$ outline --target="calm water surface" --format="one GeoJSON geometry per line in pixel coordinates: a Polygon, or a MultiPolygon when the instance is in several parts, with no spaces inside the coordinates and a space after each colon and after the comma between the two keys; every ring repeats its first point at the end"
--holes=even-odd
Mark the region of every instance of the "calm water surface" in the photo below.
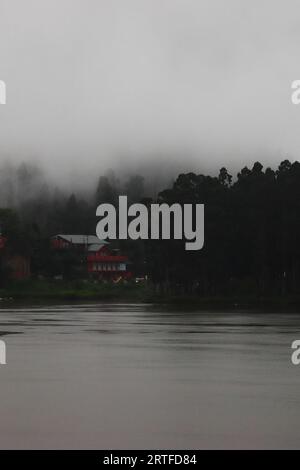
{"type": "Polygon", "coordinates": [[[151,306],[90,304],[86,305],[64,305],[47,307],[5,308],[0,309],[0,336],[7,344],[7,365],[0,367],[0,448],[7,448],[221,448],[300,448],[300,366],[293,366],[290,359],[292,341],[300,338],[300,315],[292,314],[233,312],[220,313],[210,312],[160,311],[151,306]]]}

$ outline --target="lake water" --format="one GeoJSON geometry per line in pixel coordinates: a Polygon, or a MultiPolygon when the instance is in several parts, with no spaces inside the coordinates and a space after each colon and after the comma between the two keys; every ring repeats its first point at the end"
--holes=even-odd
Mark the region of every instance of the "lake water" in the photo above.
{"type": "Polygon", "coordinates": [[[300,315],[275,313],[171,311],[140,305],[89,304],[15,308],[1,308],[0,313],[0,334],[7,346],[7,365],[0,365],[0,448],[96,448],[100,449],[173,448],[300,448],[300,367],[291,364],[291,344],[294,339],[300,339],[300,315]]]}

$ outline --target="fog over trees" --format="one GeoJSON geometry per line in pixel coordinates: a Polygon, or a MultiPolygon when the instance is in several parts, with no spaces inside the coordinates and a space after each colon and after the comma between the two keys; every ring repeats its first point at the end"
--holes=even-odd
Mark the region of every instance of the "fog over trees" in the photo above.
{"type": "MultiPolygon", "coordinates": [[[[70,192],[54,186],[37,166],[27,164],[3,166],[0,175],[0,222],[2,235],[8,238],[8,246],[10,250],[31,256],[33,277],[41,275],[48,277],[54,276],[62,269],[61,262],[50,247],[49,238],[59,233],[94,234],[97,222],[96,207],[103,202],[116,204],[119,195],[126,194],[130,203],[139,202],[146,204],[153,202],[205,204],[205,241],[203,250],[189,252],[184,249],[184,240],[138,241],[125,240],[113,242],[115,246],[126,252],[131,259],[133,272],[137,276],[147,274],[157,290],[162,292],[193,293],[204,296],[296,294],[300,294],[300,249],[298,241],[300,236],[300,163],[284,160],[277,169],[265,168],[257,161],[251,168],[244,167],[235,175],[231,175],[224,166],[217,176],[189,173],[180,173],[173,183],[155,195],[147,193],[147,178],[135,173],[124,178],[111,171],[99,176],[98,183],[85,194],[76,191],[70,192]]],[[[65,277],[75,277],[77,273],[71,258],[66,261],[63,269],[65,277]]]]}

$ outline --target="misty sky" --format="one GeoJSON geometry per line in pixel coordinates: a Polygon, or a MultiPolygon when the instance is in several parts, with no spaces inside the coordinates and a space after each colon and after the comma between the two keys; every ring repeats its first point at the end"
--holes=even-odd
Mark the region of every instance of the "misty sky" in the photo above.
{"type": "Polygon", "coordinates": [[[40,161],[55,174],[68,175],[81,171],[85,173],[121,166],[136,168],[142,163],[161,162],[165,171],[167,165],[176,162],[183,169],[215,170],[224,164],[233,171],[258,159],[266,164],[276,164],[284,158],[300,159],[300,106],[291,105],[291,81],[300,78],[300,2],[295,0],[74,0],[0,0],[0,78],[7,83],[7,106],[0,105],[0,159],[40,161]]]}

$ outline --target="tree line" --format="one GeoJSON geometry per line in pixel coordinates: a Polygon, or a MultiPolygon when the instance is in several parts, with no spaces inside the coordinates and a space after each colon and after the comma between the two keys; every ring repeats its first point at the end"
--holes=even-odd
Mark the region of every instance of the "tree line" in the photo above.
{"type": "MultiPolygon", "coordinates": [[[[300,163],[284,160],[277,169],[265,168],[257,161],[252,168],[245,167],[239,171],[235,178],[223,167],[217,176],[189,173],[179,175],[174,183],[154,197],[147,197],[144,178],[140,175],[134,175],[121,182],[112,172],[100,177],[93,194],[88,197],[79,196],[75,193],[67,195],[57,191],[50,192],[42,185],[39,192],[16,204],[5,202],[0,210],[0,227],[2,234],[8,238],[10,249],[31,256],[32,275],[54,276],[57,272],[63,270],[66,277],[76,275],[75,259],[58,259],[58,255],[51,250],[48,238],[59,233],[95,233],[96,222],[95,209],[102,201],[116,204],[119,194],[126,194],[130,203],[139,202],[146,204],[157,202],[171,204],[176,203],[205,204],[205,247],[199,251],[186,251],[182,240],[142,241],[120,241],[117,246],[129,255],[134,273],[138,276],[146,274],[157,291],[205,296],[254,295],[258,296],[300,294],[300,248],[298,243],[300,234],[300,163]]],[[[37,173],[23,167],[22,184],[30,188],[31,178],[37,179],[37,173]]]]}

